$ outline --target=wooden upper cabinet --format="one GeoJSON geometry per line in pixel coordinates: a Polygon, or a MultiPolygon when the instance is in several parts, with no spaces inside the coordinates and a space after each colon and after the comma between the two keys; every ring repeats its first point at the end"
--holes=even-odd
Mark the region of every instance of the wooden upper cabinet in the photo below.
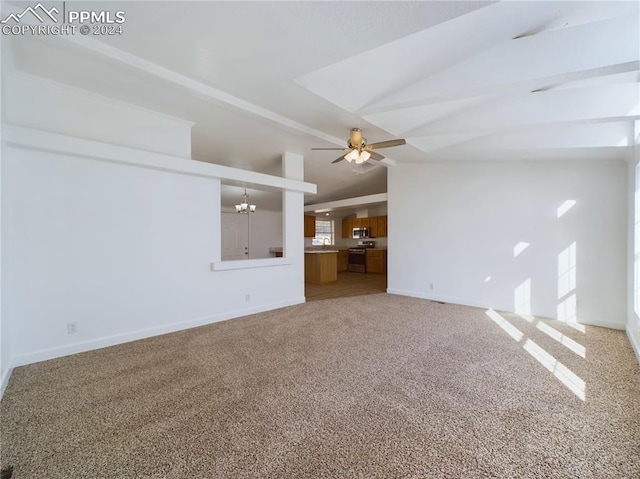
{"type": "Polygon", "coordinates": [[[388,236],[387,231],[387,216],[379,216],[377,220],[378,233],[377,237],[386,237],[388,236]]]}
{"type": "Polygon", "coordinates": [[[344,238],[352,238],[353,223],[353,219],[343,219],[342,222],[342,233],[341,237],[344,238]]]}
{"type": "Polygon", "coordinates": [[[387,216],[380,216],[378,217],[372,217],[368,218],[369,220],[370,233],[371,237],[387,237],[387,216]]]}
{"type": "Polygon", "coordinates": [[[374,238],[380,236],[378,226],[378,217],[369,217],[369,222],[370,236],[374,238]]]}
{"type": "Polygon", "coordinates": [[[378,217],[359,218],[349,219],[342,219],[342,238],[352,238],[352,232],[354,228],[370,228],[370,235],[372,238],[381,237],[387,237],[387,216],[380,216],[378,217]]]}
{"type": "Polygon", "coordinates": [[[304,237],[315,237],[315,223],[316,219],[315,216],[304,215],[304,237]]]}
{"type": "Polygon", "coordinates": [[[353,221],[351,220],[342,220],[342,237],[345,238],[351,238],[351,234],[353,229],[353,221]]]}

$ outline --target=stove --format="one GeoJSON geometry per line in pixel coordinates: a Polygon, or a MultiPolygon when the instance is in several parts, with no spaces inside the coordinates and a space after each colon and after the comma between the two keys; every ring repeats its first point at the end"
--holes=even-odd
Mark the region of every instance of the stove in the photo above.
{"type": "Polygon", "coordinates": [[[370,248],[375,248],[375,241],[359,241],[358,246],[354,247],[348,249],[348,271],[353,272],[357,272],[366,273],[366,250],[370,248]]]}

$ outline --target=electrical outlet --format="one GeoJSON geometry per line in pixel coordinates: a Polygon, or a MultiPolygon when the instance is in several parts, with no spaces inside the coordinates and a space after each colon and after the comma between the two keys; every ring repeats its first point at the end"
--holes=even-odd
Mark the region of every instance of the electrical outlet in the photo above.
{"type": "Polygon", "coordinates": [[[245,301],[248,302],[249,302],[251,298],[250,294],[246,294],[245,297],[245,301]]]}
{"type": "Polygon", "coordinates": [[[77,326],[77,322],[69,322],[71,323],[67,323],[67,330],[68,334],[74,334],[78,332],[77,326]]]}
{"type": "Polygon", "coordinates": [[[434,290],[434,283],[429,283],[429,288],[430,290],[434,290]]]}

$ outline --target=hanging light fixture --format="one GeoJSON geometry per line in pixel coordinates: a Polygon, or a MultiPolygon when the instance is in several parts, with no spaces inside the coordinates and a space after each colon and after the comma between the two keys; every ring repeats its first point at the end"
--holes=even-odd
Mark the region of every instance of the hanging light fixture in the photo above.
{"type": "Polygon", "coordinates": [[[247,193],[245,188],[244,194],[242,196],[242,203],[235,205],[236,211],[237,213],[246,214],[255,212],[256,208],[256,204],[250,204],[249,202],[247,193]]]}
{"type": "Polygon", "coordinates": [[[356,149],[352,150],[343,157],[349,162],[355,162],[356,164],[360,164],[365,162],[372,156],[368,151],[364,150],[360,152],[356,149]]]}

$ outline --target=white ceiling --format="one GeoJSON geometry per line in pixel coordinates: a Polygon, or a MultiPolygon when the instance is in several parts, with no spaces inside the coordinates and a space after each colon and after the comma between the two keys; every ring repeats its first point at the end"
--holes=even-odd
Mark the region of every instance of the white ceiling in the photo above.
{"type": "Polygon", "coordinates": [[[357,175],[346,161],[332,165],[339,152],[309,150],[313,147],[345,146],[350,127],[361,127],[370,143],[403,136],[408,145],[380,151],[394,162],[506,160],[626,159],[632,150],[634,121],[640,116],[639,7],[638,1],[498,2],[437,1],[433,2],[84,2],[84,9],[127,12],[123,35],[91,38],[82,36],[12,38],[10,60],[18,69],[195,122],[192,149],[194,159],[279,175],[281,152],[290,151],[305,155],[305,180],[318,185],[318,194],[306,197],[307,204],[386,192],[386,166],[377,166],[357,175]]]}

